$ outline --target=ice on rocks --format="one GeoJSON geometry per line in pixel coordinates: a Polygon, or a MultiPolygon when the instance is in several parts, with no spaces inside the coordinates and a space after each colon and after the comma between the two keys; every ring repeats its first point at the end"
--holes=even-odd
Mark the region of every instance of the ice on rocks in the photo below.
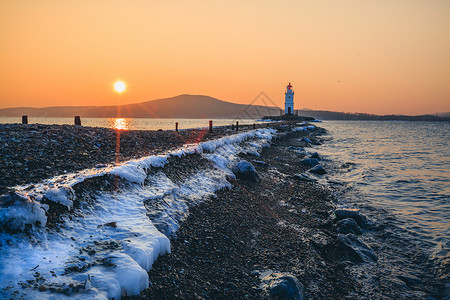
{"type": "Polygon", "coordinates": [[[258,129],[196,144],[187,145],[163,155],[151,156],[129,161],[117,166],[105,166],[50,178],[32,187],[18,187],[15,196],[1,199],[0,210],[0,295],[7,297],[13,295],[24,298],[119,299],[125,295],[137,295],[148,286],[148,272],[159,255],[170,253],[170,241],[168,236],[178,229],[180,223],[187,214],[189,207],[212,195],[219,189],[230,186],[226,176],[233,176],[231,169],[239,161],[238,154],[250,151],[258,151],[269,145],[270,140],[277,132],[272,129],[258,129]],[[212,162],[212,167],[200,170],[179,182],[173,182],[161,171],[149,173],[152,168],[164,168],[171,156],[181,157],[196,153],[212,162]],[[129,183],[111,191],[93,190],[88,201],[82,197],[76,198],[74,191],[84,181],[111,175],[129,183]],[[49,207],[40,201],[51,201],[67,206],[71,216],[62,216],[62,222],[56,229],[42,228],[35,225],[45,226],[48,220],[44,210],[49,207]],[[33,286],[35,271],[45,278],[44,286],[68,289],[67,295],[38,290],[33,286]],[[36,228],[29,234],[22,232],[28,225],[36,228]],[[67,287],[71,283],[74,287],[83,286],[82,290],[67,287]],[[165,227],[167,233],[157,229],[165,227]],[[104,224],[115,224],[115,226],[104,226],[104,224]],[[74,209],[74,201],[79,204],[74,209]]]}
{"type": "MultiPolygon", "coordinates": [[[[315,129],[317,127],[313,125],[309,125],[311,126],[306,126],[296,127],[292,129],[293,132],[304,131],[310,131],[315,129]]],[[[304,124],[298,124],[301,125],[306,125],[304,124]]]]}
{"type": "Polygon", "coordinates": [[[36,226],[38,224],[41,226],[45,226],[47,221],[44,208],[46,207],[38,202],[31,200],[29,197],[16,193],[2,196],[0,199],[0,227],[7,230],[16,231],[23,231],[26,225],[36,226]]]}
{"type": "Polygon", "coordinates": [[[46,191],[44,195],[45,198],[56,203],[57,203],[61,204],[65,206],[69,209],[71,209],[73,205],[73,201],[75,196],[72,188],[67,186],[63,186],[65,187],[57,188],[52,188],[46,191]]]}

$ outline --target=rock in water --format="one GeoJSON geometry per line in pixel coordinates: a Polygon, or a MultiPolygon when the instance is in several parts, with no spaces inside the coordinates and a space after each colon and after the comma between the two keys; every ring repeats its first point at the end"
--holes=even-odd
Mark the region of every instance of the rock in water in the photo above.
{"type": "Polygon", "coordinates": [[[240,180],[245,180],[253,182],[258,182],[259,180],[259,176],[256,171],[254,167],[250,162],[243,160],[236,164],[236,165],[233,171],[237,178],[242,179],[240,180]]]}
{"type": "Polygon", "coordinates": [[[320,159],[320,155],[316,152],[314,152],[310,154],[310,158],[320,159]]]}
{"type": "Polygon", "coordinates": [[[321,164],[319,164],[317,165],[312,168],[308,170],[308,172],[316,174],[321,175],[327,174],[327,172],[323,167],[321,164]]]}
{"type": "Polygon", "coordinates": [[[302,174],[297,174],[293,175],[293,179],[294,178],[300,181],[309,181],[307,182],[317,181],[313,178],[311,178],[308,174],[300,173],[302,174]]]}
{"type": "Polygon", "coordinates": [[[349,218],[355,220],[358,225],[363,228],[367,228],[368,227],[368,223],[366,217],[360,214],[358,210],[354,209],[337,209],[334,213],[337,220],[341,220],[349,218]]]}
{"type": "Polygon", "coordinates": [[[288,300],[289,299],[300,300],[304,299],[304,287],[295,276],[285,273],[274,273],[270,275],[263,278],[263,286],[269,291],[270,295],[276,299],[288,300]]]}
{"type": "Polygon", "coordinates": [[[300,162],[305,165],[313,167],[319,164],[319,161],[317,159],[313,158],[306,158],[308,159],[304,159],[300,162]]]}
{"type": "Polygon", "coordinates": [[[348,218],[338,221],[337,226],[337,231],[340,233],[346,234],[351,233],[358,235],[361,235],[362,233],[361,228],[360,228],[355,220],[351,218],[348,218]]]}
{"type": "Polygon", "coordinates": [[[343,234],[339,234],[337,239],[338,247],[342,250],[353,260],[357,262],[366,262],[364,263],[377,262],[378,258],[374,251],[362,241],[358,239],[356,235],[350,234],[345,235],[343,234]]]}

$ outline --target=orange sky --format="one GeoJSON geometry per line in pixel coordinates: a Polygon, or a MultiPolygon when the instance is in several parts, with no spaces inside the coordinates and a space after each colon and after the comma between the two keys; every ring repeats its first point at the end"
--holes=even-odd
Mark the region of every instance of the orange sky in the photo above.
{"type": "Polygon", "coordinates": [[[132,103],[184,94],[204,94],[223,100],[248,104],[263,90],[280,108],[284,102],[284,90],[288,82],[292,82],[295,92],[295,107],[352,112],[417,114],[450,111],[450,0],[356,0],[292,1],[232,0],[228,1],[76,0],[3,0],[0,4],[0,107],[72,105],[103,105],[132,103]],[[120,95],[113,91],[113,83],[119,78],[127,83],[127,91],[120,95]]]}

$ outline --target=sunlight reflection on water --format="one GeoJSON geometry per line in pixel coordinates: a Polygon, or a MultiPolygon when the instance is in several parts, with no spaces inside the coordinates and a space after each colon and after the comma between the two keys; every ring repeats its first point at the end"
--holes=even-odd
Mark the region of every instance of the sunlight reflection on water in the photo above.
{"type": "MultiPolygon", "coordinates": [[[[175,130],[175,123],[179,122],[179,130],[195,128],[207,128],[209,124],[209,120],[213,120],[213,126],[230,126],[238,121],[241,125],[257,123],[259,122],[254,119],[185,119],[181,118],[175,119],[141,118],[81,118],[82,126],[97,127],[113,128],[127,130],[156,130],[160,129],[165,130],[175,130]],[[127,128],[117,128],[114,120],[120,120],[118,119],[124,120],[127,128]]],[[[29,124],[63,124],[74,125],[74,118],[52,118],[28,117],[29,124]]],[[[21,123],[21,118],[17,117],[0,117],[0,123],[21,123]]]]}
{"type": "Polygon", "coordinates": [[[114,119],[109,119],[109,122],[112,124],[108,127],[120,130],[129,130],[131,123],[130,119],[122,118],[112,118],[114,119]]]}

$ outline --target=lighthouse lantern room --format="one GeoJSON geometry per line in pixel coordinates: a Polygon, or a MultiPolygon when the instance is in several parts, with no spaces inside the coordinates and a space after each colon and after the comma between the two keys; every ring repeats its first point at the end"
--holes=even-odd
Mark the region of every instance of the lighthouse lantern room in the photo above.
{"type": "Polygon", "coordinates": [[[285,115],[293,115],[294,111],[294,104],[293,100],[294,96],[294,92],[291,84],[290,81],[286,89],[285,96],[285,115]]]}

